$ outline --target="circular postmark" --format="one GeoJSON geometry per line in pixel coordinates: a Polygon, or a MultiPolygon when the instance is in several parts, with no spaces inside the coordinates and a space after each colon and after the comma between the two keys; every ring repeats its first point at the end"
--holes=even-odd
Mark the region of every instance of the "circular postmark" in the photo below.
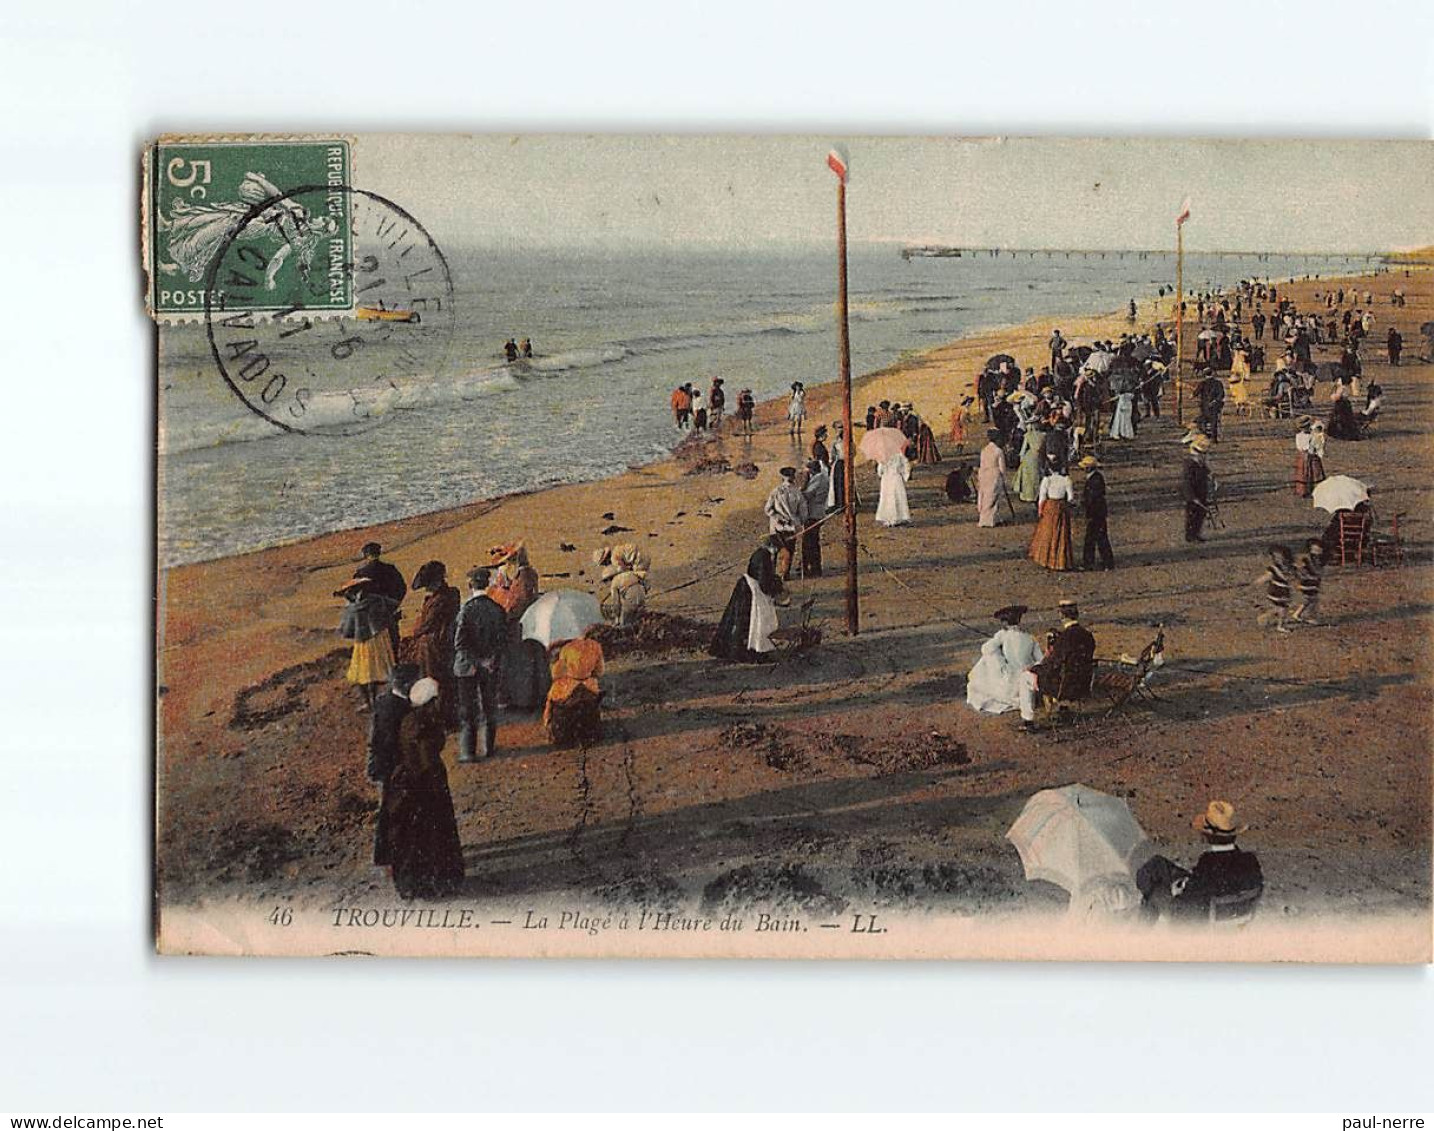
{"type": "Polygon", "coordinates": [[[416,217],[378,194],[344,185],[315,185],[296,188],[251,207],[218,247],[206,279],[205,326],[213,358],[225,383],[249,409],[285,432],[348,436],[376,426],[393,410],[420,399],[445,362],[456,323],[452,277],[444,254],[416,217]]]}

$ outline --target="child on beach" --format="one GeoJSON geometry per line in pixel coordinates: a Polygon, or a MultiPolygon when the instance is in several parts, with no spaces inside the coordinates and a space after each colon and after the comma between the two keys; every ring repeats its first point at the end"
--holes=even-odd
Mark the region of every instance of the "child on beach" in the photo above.
{"type": "Polygon", "coordinates": [[[1298,602],[1291,613],[1291,619],[1302,623],[1315,625],[1319,624],[1317,614],[1325,557],[1323,542],[1319,539],[1310,539],[1306,545],[1306,552],[1299,558],[1295,568],[1295,579],[1298,596],[1298,602]]]}
{"type": "Polygon", "coordinates": [[[742,432],[745,437],[751,437],[754,433],[754,421],[755,399],[751,389],[743,389],[739,395],[737,403],[737,416],[742,428],[742,432]]]}
{"type": "Polygon", "coordinates": [[[788,412],[789,420],[789,434],[791,438],[800,440],[805,416],[805,390],[802,382],[794,382],[791,387],[791,395],[788,412]]]}
{"type": "Polygon", "coordinates": [[[1273,624],[1277,632],[1289,633],[1284,621],[1289,608],[1294,570],[1294,564],[1291,550],[1285,545],[1275,545],[1268,548],[1269,561],[1264,572],[1256,579],[1256,584],[1264,584],[1266,597],[1270,607],[1257,617],[1257,624],[1263,627],[1273,624]]]}

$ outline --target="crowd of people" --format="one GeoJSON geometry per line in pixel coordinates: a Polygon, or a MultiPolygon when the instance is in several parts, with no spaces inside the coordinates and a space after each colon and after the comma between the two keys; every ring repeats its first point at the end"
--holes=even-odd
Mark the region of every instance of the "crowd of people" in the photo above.
{"type": "MultiPolygon", "coordinates": [[[[406,581],[371,542],[351,580],[337,590],[345,601],[339,632],[353,644],[348,674],[370,716],[369,769],[384,791],[374,861],[390,867],[403,896],[442,893],[462,872],[445,772],[439,756],[445,734],[457,730],[460,765],[493,756],[500,708],[543,709],[543,725],[555,745],[588,745],[601,738],[603,649],[586,631],[546,647],[525,637],[519,622],[539,596],[539,579],[521,542],[492,548],[488,563],[466,573],[466,597],[450,584],[442,561],[423,562],[411,582],[425,597],[411,632],[399,634],[406,581]]],[[[945,478],[945,495],[953,504],[974,505],[977,530],[1020,520],[1024,510],[1035,520],[1025,556],[1046,571],[1115,570],[1106,466],[1143,425],[1160,418],[1176,347],[1168,326],[1157,323],[1148,331],[1077,345],[1053,330],[1044,364],[1023,369],[1011,355],[993,356],[977,375],[970,395],[954,397],[949,438],[958,456],[977,417],[988,427],[975,464],[963,459],[945,478]]],[[[1325,311],[1302,311],[1274,285],[1250,280],[1229,291],[1194,294],[1194,369],[1178,479],[1185,543],[1200,544],[1218,518],[1218,483],[1209,459],[1220,443],[1226,408],[1292,422],[1295,453],[1293,493],[1306,499],[1325,478],[1328,442],[1364,439],[1383,406],[1384,390],[1372,381],[1362,388],[1361,348],[1373,333],[1372,295],[1335,289],[1318,296],[1325,311]],[[1265,369],[1265,341],[1280,351],[1265,396],[1253,395],[1251,378],[1265,369]],[[1315,416],[1322,384],[1331,389],[1327,422],[1315,416]],[[1315,350],[1337,345],[1339,361],[1316,364],[1315,350]]],[[[822,577],[822,526],[846,506],[848,462],[862,455],[876,463],[879,483],[874,520],[891,529],[914,522],[907,486],[914,469],[943,462],[934,429],[910,402],[878,401],[855,423],[866,435],[848,438],[840,421],[817,425],[807,442],[807,389],[797,380],[787,400],[788,437],[800,458],[780,468],[763,506],[767,529],[737,578],[708,650],[730,662],[773,663],[780,608],[789,603],[791,577],[822,577]]],[[[1033,729],[1043,700],[1062,710],[1092,694],[1097,643],[1072,599],[1053,604],[1061,623],[1040,643],[1020,626],[1027,607],[1010,604],[992,614],[1001,627],[983,644],[967,679],[966,704],[984,714],[1018,713],[1023,731],[1033,729]]],[[[1265,604],[1258,622],[1279,632],[1316,623],[1323,571],[1331,546],[1328,532],[1295,551],[1275,544],[1259,577],[1265,604]]],[[[603,616],[627,628],[645,605],[651,561],[634,543],[603,547],[593,557],[603,616]]],[[[672,391],[675,427],[692,433],[723,429],[728,402],[722,377],[705,391],[689,381],[672,391]]],[[[755,429],[755,396],[745,388],[736,397],[733,430],[749,437],[755,429]]],[[[1192,877],[1171,865],[1147,884],[1154,898],[1192,877]]],[[[1390,365],[1397,365],[1402,342],[1392,327],[1384,342],[1390,365]]],[[[1208,836],[1229,834],[1212,822],[1208,836]]]]}

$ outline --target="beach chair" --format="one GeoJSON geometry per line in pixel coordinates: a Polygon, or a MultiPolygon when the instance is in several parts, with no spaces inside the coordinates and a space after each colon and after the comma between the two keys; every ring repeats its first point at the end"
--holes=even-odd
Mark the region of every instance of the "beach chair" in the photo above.
{"type": "Polygon", "coordinates": [[[1387,533],[1372,530],[1372,523],[1369,538],[1369,550],[1372,564],[1376,566],[1392,563],[1398,568],[1403,566],[1403,554],[1401,530],[1401,521],[1408,512],[1399,512],[1393,516],[1390,529],[1387,533]]]}
{"type": "Polygon", "coordinates": [[[1103,662],[1103,666],[1110,670],[1099,672],[1099,682],[1110,700],[1110,705],[1104,716],[1108,718],[1133,700],[1154,702],[1159,700],[1151,685],[1154,675],[1164,662],[1164,632],[1161,626],[1153,640],[1146,645],[1133,663],[1123,661],[1103,662]]]}
{"type": "Polygon", "coordinates": [[[1208,920],[1211,927],[1230,928],[1243,926],[1253,919],[1263,892],[1263,887],[1254,887],[1233,893],[1212,897],[1209,905],[1208,920]]]}
{"type": "Polygon", "coordinates": [[[1372,523],[1368,515],[1353,511],[1344,511],[1339,514],[1338,537],[1337,549],[1341,568],[1350,563],[1358,565],[1363,562],[1368,544],[1372,523]]]}

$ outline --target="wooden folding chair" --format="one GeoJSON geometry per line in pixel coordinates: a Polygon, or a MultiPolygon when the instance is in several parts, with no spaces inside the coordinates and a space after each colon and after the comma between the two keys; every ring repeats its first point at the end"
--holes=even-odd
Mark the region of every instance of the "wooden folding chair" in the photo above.
{"type": "Polygon", "coordinates": [[[1351,562],[1356,565],[1362,564],[1368,543],[1371,521],[1368,515],[1352,511],[1346,511],[1339,514],[1338,540],[1339,561],[1342,568],[1351,562]]]}
{"type": "Polygon", "coordinates": [[[1134,664],[1105,661],[1105,666],[1112,669],[1108,674],[1102,673],[1101,681],[1110,700],[1110,705],[1105,714],[1105,718],[1110,716],[1133,700],[1158,701],[1158,697],[1150,685],[1156,670],[1163,665],[1164,635],[1162,626],[1157,632],[1155,638],[1142,649],[1134,664]]]}
{"type": "Polygon", "coordinates": [[[1408,512],[1399,512],[1393,516],[1389,533],[1371,531],[1369,542],[1370,557],[1373,565],[1378,566],[1392,562],[1397,568],[1403,566],[1403,554],[1401,530],[1401,521],[1408,512]]]}

